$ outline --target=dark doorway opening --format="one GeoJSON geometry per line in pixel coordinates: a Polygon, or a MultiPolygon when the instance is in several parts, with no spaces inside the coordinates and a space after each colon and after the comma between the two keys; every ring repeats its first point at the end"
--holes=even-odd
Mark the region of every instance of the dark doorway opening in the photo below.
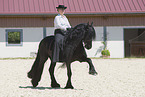
{"type": "Polygon", "coordinates": [[[145,28],[125,28],[124,31],[124,41],[125,53],[125,57],[131,57],[131,50],[129,40],[133,39],[137,37],[142,34],[145,30],[145,28]]]}

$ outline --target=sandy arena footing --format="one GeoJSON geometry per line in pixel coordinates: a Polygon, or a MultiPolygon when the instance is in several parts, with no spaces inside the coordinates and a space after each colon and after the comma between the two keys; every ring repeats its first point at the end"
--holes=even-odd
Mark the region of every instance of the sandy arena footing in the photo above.
{"type": "Polygon", "coordinates": [[[24,59],[4,60],[0,60],[0,97],[145,97],[145,59],[138,59],[132,58],[134,59],[92,59],[94,65],[98,74],[97,76],[89,75],[88,70],[89,72],[88,64],[86,63],[82,63],[76,62],[72,63],[72,83],[74,87],[74,89],[62,89],[65,87],[67,80],[66,68],[60,68],[58,67],[62,64],[58,63],[55,69],[55,74],[57,81],[61,86],[61,88],[59,89],[55,89],[50,87],[50,78],[48,70],[50,62],[50,59],[46,62],[41,80],[36,88],[32,88],[31,81],[28,77],[27,79],[27,73],[30,69],[34,61],[34,59],[24,59]]]}

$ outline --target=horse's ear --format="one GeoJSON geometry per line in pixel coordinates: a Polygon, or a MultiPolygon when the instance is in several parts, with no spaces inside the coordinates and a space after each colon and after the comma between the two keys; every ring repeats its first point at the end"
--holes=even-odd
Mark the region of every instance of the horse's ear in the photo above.
{"type": "Polygon", "coordinates": [[[89,25],[89,21],[85,27],[87,30],[89,26],[89,25]]]}
{"type": "Polygon", "coordinates": [[[86,24],[89,25],[89,22],[86,24]]]}
{"type": "Polygon", "coordinates": [[[92,27],[93,23],[93,21],[91,24],[92,27]]]}

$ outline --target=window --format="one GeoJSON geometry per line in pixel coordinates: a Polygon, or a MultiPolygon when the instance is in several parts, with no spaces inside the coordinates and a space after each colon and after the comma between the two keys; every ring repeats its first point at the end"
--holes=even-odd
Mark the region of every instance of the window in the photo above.
{"type": "Polygon", "coordinates": [[[6,45],[9,46],[22,46],[23,36],[23,30],[21,29],[6,29],[6,45]]]}

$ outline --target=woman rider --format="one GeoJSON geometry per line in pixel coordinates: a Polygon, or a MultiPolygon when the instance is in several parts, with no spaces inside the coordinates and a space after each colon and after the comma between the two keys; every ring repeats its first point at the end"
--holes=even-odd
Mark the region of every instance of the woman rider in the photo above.
{"type": "Polygon", "coordinates": [[[70,24],[67,18],[64,14],[64,10],[68,7],[66,7],[63,5],[58,5],[60,6],[56,7],[59,14],[55,17],[54,21],[55,33],[55,42],[53,56],[53,62],[59,62],[60,61],[59,58],[59,54],[61,49],[63,49],[63,43],[64,35],[66,34],[67,30],[67,28],[71,28],[70,24]]]}

